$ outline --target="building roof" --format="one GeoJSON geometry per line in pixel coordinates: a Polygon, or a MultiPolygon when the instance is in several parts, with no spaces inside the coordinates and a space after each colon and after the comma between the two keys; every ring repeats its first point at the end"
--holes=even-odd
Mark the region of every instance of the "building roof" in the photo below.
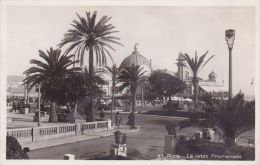
{"type": "Polygon", "coordinates": [[[152,67],[150,62],[143,56],[138,52],[137,48],[137,44],[136,43],[135,48],[131,55],[128,56],[124,59],[119,68],[128,67],[137,66],[139,65],[140,66],[144,65],[148,67],[151,71],[152,69],[152,67]]]}
{"type": "Polygon", "coordinates": [[[209,76],[209,80],[215,80],[216,78],[216,74],[213,70],[209,73],[208,78],[209,76]]]}
{"type": "Polygon", "coordinates": [[[177,77],[176,75],[177,73],[170,71],[166,69],[160,69],[158,70],[153,71],[156,72],[161,72],[166,73],[172,76],[177,77]]]}

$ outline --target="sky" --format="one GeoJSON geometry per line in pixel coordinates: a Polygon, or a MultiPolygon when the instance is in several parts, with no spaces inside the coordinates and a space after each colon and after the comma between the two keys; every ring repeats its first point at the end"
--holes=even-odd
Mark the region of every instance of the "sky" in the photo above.
{"type": "Polygon", "coordinates": [[[51,47],[56,48],[58,43],[62,40],[64,33],[71,28],[72,20],[77,18],[76,13],[84,17],[86,11],[92,12],[96,10],[99,18],[104,15],[112,16],[111,23],[120,31],[116,35],[121,38],[120,42],[125,46],[114,45],[116,51],[111,53],[117,65],[120,65],[123,59],[133,52],[135,43],[139,43],[138,47],[138,51],[149,60],[152,59],[152,65],[154,69],[166,69],[170,71],[177,72],[176,60],[180,52],[194,56],[196,50],[199,56],[203,54],[208,50],[208,56],[216,55],[199,73],[199,78],[208,79],[208,74],[213,70],[217,75],[217,81],[224,80],[226,88],[228,85],[228,50],[225,38],[225,30],[230,29],[236,29],[236,34],[233,51],[233,88],[234,94],[240,90],[250,95],[254,93],[254,86],[250,84],[255,77],[255,38],[256,34],[255,21],[255,11],[253,7],[221,7],[165,6],[87,6],[8,6],[7,11],[7,75],[23,75],[23,72],[31,66],[29,63],[30,59],[39,59],[38,50],[45,50],[51,47]]]}

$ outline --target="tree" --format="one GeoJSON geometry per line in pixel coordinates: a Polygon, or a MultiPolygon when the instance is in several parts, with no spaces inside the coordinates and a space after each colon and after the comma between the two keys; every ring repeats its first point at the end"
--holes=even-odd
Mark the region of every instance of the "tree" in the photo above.
{"type": "Polygon", "coordinates": [[[62,84],[63,93],[62,93],[63,95],[59,101],[59,104],[64,105],[66,105],[71,112],[73,112],[73,117],[75,121],[76,118],[78,106],[78,103],[81,98],[85,98],[86,97],[87,89],[86,89],[84,80],[83,76],[83,72],[80,72],[69,75],[62,84]]]}
{"type": "Polygon", "coordinates": [[[171,97],[176,94],[182,91],[186,88],[186,84],[184,82],[177,78],[167,73],[160,71],[154,71],[150,77],[149,76],[149,81],[151,85],[151,90],[154,91],[160,95],[158,96],[161,96],[168,97],[170,101],[171,99],[171,97]]]}
{"type": "MultiPolygon", "coordinates": [[[[96,65],[106,65],[106,55],[109,55],[112,61],[113,61],[108,49],[114,50],[114,48],[109,44],[113,43],[122,45],[118,42],[119,38],[112,35],[118,32],[113,25],[108,23],[111,18],[112,17],[104,16],[99,20],[96,20],[97,14],[96,10],[91,16],[90,12],[86,12],[86,18],[82,17],[77,13],[78,20],[73,20],[73,29],[68,30],[68,31],[64,36],[64,38],[59,45],[59,47],[63,47],[65,45],[70,44],[66,50],[65,55],[74,50],[75,54],[80,61],[80,65],[82,68],[83,64],[85,55],[85,51],[88,51],[89,73],[92,77],[94,74],[94,51],[95,53],[96,60],[96,65]]],[[[91,92],[90,99],[90,105],[92,116],[93,117],[95,113],[94,104],[94,100],[92,95],[94,95],[93,91],[89,91],[91,92]]],[[[90,120],[94,121],[94,117],[90,120]]],[[[93,85],[95,84],[90,84],[93,85]]]]}
{"type": "Polygon", "coordinates": [[[232,98],[231,105],[230,100],[224,101],[226,100],[221,100],[214,98],[208,94],[203,100],[206,105],[204,106],[205,114],[204,119],[197,117],[198,118],[192,117],[188,120],[184,120],[179,123],[180,129],[191,126],[191,125],[195,126],[204,127],[205,125],[210,128],[211,128],[221,136],[224,140],[227,151],[235,144],[235,139],[243,133],[254,128],[255,126],[255,106],[254,102],[246,102],[244,99],[244,94],[240,92],[232,98]]]}
{"type": "Polygon", "coordinates": [[[123,67],[120,71],[118,79],[119,82],[122,82],[122,85],[119,86],[119,90],[122,90],[126,88],[126,87],[130,87],[130,89],[132,96],[132,112],[135,113],[136,107],[136,98],[137,88],[144,75],[146,72],[147,71],[143,71],[143,67],[141,67],[138,65],[136,66],[132,65],[132,67],[123,67]]]}
{"type": "Polygon", "coordinates": [[[61,55],[61,51],[58,49],[55,50],[51,47],[46,53],[41,50],[39,50],[39,55],[44,61],[44,62],[34,59],[33,59],[29,62],[34,65],[36,65],[23,72],[27,75],[26,77],[23,81],[23,83],[28,85],[28,87],[29,91],[33,87],[39,84],[41,84],[45,96],[47,100],[51,101],[51,110],[50,115],[49,122],[57,122],[56,104],[60,98],[63,92],[62,85],[63,82],[67,76],[79,71],[80,71],[80,68],[76,67],[72,68],[68,68],[71,66],[75,63],[79,62],[77,61],[72,62],[71,57],[72,59],[73,55],[68,56],[64,55],[61,55]]]}
{"type": "Polygon", "coordinates": [[[107,70],[106,72],[111,76],[112,80],[112,103],[111,114],[110,118],[111,116],[111,121],[112,119],[112,110],[114,110],[114,98],[115,90],[115,86],[117,82],[117,78],[119,74],[119,68],[115,65],[117,64],[113,64],[112,67],[106,66],[106,70],[107,70]]]}
{"type": "MultiPolygon", "coordinates": [[[[98,85],[101,85],[105,83],[101,76],[104,72],[103,70],[99,69],[97,69],[93,71],[93,75],[91,75],[89,71],[85,66],[83,73],[84,87],[85,85],[86,91],[86,95],[88,98],[90,103],[91,99],[92,99],[96,100],[93,102],[93,108],[97,108],[96,107],[100,101],[100,98],[103,93],[103,92],[98,85]]],[[[86,117],[86,121],[93,121],[94,118],[95,120],[95,113],[92,113],[92,110],[90,106],[87,106],[85,110],[86,117]]]]}
{"type": "Polygon", "coordinates": [[[188,64],[188,66],[185,65],[185,67],[187,67],[191,71],[193,75],[192,82],[194,89],[194,95],[195,109],[197,109],[198,99],[198,87],[199,89],[198,82],[199,84],[198,74],[201,69],[215,56],[213,54],[209,59],[205,61],[206,56],[208,52],[207,50],[206,53],[199,57],[198,58],[197,53],[195,50],[195,56],[196,57],[192,58],[187,54],[182,55],[188,64]]]}

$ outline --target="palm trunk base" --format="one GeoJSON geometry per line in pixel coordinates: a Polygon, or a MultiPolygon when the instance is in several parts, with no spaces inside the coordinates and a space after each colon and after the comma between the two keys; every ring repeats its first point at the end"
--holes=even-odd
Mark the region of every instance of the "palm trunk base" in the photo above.
{"type": "Polygon", "coordinates": [[[57,123],[58,122],[58,118],[57,114],[56,109],[57,108],[55,103],[53,102],[52,101],[51,106],[49,120],[50,123],[57,123]]]}
{"type": "Polygon", "coordinates": [[[230,149],[235,145],[235,138],[230,137],[226,137],[225,139],[224,146],[225,144],[225,149],[227,152],[231,150],[230,149]]]}

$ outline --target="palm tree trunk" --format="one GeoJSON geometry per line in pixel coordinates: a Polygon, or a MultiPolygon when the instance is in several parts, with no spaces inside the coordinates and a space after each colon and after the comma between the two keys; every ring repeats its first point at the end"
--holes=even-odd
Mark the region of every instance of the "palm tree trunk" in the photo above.
{"type": "Polygon", "coordinates": [[[73,117],[75,123],[76,121],[77,112],[78,104],[78,99],[77,99],[75,104],[74,107],[74,112],[73,117]]]}
{"type": "Polygon", "coordinates": [[[128,95],[127,97],[126,95],[125,100],[126,111],[128,111],[128,97],[127,99],[128,95]]]}
{"type": "MultiPolygon", "coordinates": [[[[90,103],[89,109],[90,107],[90,121],[94,121],[95,119],[95,115],[94,100],[94,92],[91,87],[90,94],[90,101],[89,105],[90,103]]],[[[94,76],[94,71],[93,73],[94,68],[93,63],[94,62],[93,59],[93,48],[91,45],[89,48],[89,74],[92,79],[94,76]]],[[[92,87],[94,86],[93,81],[91,81],[91,85],[92,87]]]]}
{"type": "Polygon", "coordinates": [[[132,127],[135,128],[135,116],[136,106],[136,102],[137,88],[137,84],[135,87],[134,85],[133,92],[132,106],[133,118],[133,122],[132,125],[133,123],[132,127]]]}
{"type": "Polygon", "coordinates": [[[233,137],[225,137],[225,150],[227,151],[231,149],[235,144],[235,138],[233,137]]]}
{"type": "Polygon", "coordinates": [[[132,110],[135,115],[136,107],[136,93],[137,89],[135,86],[133,89],[132,96],[133,94],[132,98],[133,96],[132,103],[132,110]]]}
{"type": "Polygon", "coordinates": [[[112,116],[112,112],[114,109],[114,99],[115,87],[115,83],[113,80],[112,89],[112,100],[111,113],[111,117],[110,115],[111,121],[113,121],[112,118],[113,120],[112,116]]]}
{"type": "Polygon", "coordinates": [[[198,100],[198,80],[196,75],[195,74],[193,79],[194,93],[194,99],[195,109],[193,110],[197,110],[198,100]]]}
{"type": "Polygon", "coordinates": [[[58,118],[56,110],[56,104],[53,100],[51,103],[50,111],[49,122],[53,123],[57,123],[58,122],[58,118]]]}

